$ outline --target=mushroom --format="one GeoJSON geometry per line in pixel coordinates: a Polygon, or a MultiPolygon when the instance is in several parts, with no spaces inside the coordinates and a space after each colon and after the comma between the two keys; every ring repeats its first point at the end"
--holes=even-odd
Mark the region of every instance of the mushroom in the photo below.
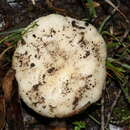
{"type": "Polygon", "coordinates": [[[52,14],[47,16],[41,17],[37,19],[28,26],[25,31],[26,33],[23,34],[22,39],[18,43],[15,51],[13,57],[12,67],[16,70],[16,79],[18,83],[20,96],[26,104],[36,112],[43,116],[52,117],[50,118],[56,117],[60,118],[74,115],[84,110],[91,104],[97,101],[101,97],[103,86],[105,81],[106,73],[105,65],[106,55],[106,46],[104,41],[101,35],[97,31],[94,26],[90,24],[86,24],[84,21],[80,21],[66,16],[62,16],[57,14],[52,14]]]}

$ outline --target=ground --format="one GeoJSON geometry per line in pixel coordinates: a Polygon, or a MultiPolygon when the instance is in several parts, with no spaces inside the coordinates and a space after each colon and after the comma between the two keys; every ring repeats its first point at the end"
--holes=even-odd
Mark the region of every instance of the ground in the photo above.
{"type": "Polygon", "coordinates": [[[0,129],[11,130],[78,130],[82,129],[91,130],[100,130],[109,129],[111,124],[122,127],[125,130],[130,129],[130,63],[130,36],[129,32],[130,26],[130,14],[129,16],[130,8],[130,1],[128,0],[65,0],[37,0],[35,5],[32,4],[31,0],[15,0],[9,3],[4,0],[0,0],[0,66],[0,129]],[[21,38],[21,31],[31,22],[38,17],[46,15],[51,13],[58,13],[63,15],[67,15],[79,19],[84,20],[96,26],[96,27],[104,38],[106,42],[108,55],[106,64],[107,70],[107,76],[106,85],[103,92],[102,97],[98,102],[92,105],[86,110],[80,114],[73,117],[68,118],[64,119],[51,119],[40,116],[28,108],[19,98],[17,87],[17,83],[14,77],[14,73],[11,69],[11,64],[12,56],[16,46],[17,41],[21,38]]]}

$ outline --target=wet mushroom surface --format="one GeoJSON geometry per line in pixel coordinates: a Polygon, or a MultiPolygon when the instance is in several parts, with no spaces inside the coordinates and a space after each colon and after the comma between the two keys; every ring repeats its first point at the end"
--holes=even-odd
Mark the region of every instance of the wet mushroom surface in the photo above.
{"type": "Polygon", "coordinates": [[[103,86],[105,82],[106,72],[105,66],[106,54],[106,46],[104,41],[101,35],[97,31],[95,27],[90,24],[86,24],[84,21],[80,21],[73,18],[63,16],[56,14],[52,14],[47,16],[41,17],[37,19],[33,22],[26,28],[22,38],[18,43],[15,51],[13,57],[12,67],[16,70],[16,78],[18,83],[20,96],[27,105],[35,111],[41,115],[49,117],[57,117],[59,118],[71,116],[76,114],[87,108],[89,105],[97,101],[101,97],[103,86]]]}

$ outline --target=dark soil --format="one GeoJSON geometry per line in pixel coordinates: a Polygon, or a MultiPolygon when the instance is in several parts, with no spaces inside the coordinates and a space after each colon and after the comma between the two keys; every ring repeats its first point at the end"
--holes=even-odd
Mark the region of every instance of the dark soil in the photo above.
{"type": "MultiPolygon", "coordinates": [[[[17,87],[17,83],[14,79],[13,84],[13,90],[10,90],[12,94],[8,103],[5,99],[4,92],[2,85],[4,81],[4,77],[8,74],[6,74],[11,67],[11,61],[12,55],[15,49],[13,48],[8,51],[4,57],[0,58],[0,129],[9,130],[71,130],[75,128],[75,130],[81,130],[76,128],[74,124],[73,126],[73,122],[82,122],[86,123],[86,130],[100,130],[103,125],[103,121],[107,122],[107,118],[108,114],[111,114],[109,123],[124,127],[124,129],[128,129],[130,125],[130,101],[127,100],[130,96],[130,75],[130,69],[123,68],[126,71],[118,74],[123,75],[123,81],[127,83],[124,86],[123,83],[115,73],[116,69],[108,68],[107,73],[108,73],[107,77],[106,86],[101,99],[96,103],[92,105],[86,110],[80,114],[69,118],[63,119],[51,119],[43,117],[37,114],[26,106],[19,98],[17,87]],[[124,92],[122,88],[127,88],[129,92],[124,92]],[[113,102],[115,102],[115,106],[111,112],[113,102]],[[122,92],[116,100],[116,98],[119,93],[120,90],[122,92]],[[104,121],[101,117],[105,117],[104,121]],[[100,109],[104,107],[103,111],[100,109]],[[90,118],[94,117],[95,119],[90,118]],[[100,101],[104,101],[104,103],[100,101]]],[[[87,22],[89,22],[96,26],[98,29],[106,17],[112,14],[113,7],[104,1],[100,0],[95,0],[96,18],[90,12],[90,8],[86,3],[85,5],[85,0],[52,0],[53,8],[47,1],[49,0],[37,0],[34,6],[30,0],[14,0],[19,4],[14,7],[10,5],[4,0],[0,0],[0,32],[8,31],[20,28],[25,27],[31,22],[37,18],[51,13],[58,13],[63,15],[67,15],[79,19],[87,19],[87,22]]],[[[130,51],[126,52],[126,49],[130,49],[129,42],[130,44],[129,33],[130,25],[128,21],[130,21],[130,0],[111,0],[116,6],[118,5],[120,10],[125,16],[125,17],[117,11],[111,17],[105,24],[102,31],[108,31],[111,35],[102,34],[108,46],[108,56],[119,60],[122,64],[124,63],[130,65],[130,51]],[[116,46],[112,43],[121,43],[121,45],[116,46]],[[110,45],[115,46],[109,48],[110,45]]],[[[4,43],[0,45],[0,54],[12,43],[4,43]]],[[[113,63],[116,68],[122,67],[118,63],[113,63]]],[[[7,35],[0,35],[0,39],[4,38],[7,35]]]]}

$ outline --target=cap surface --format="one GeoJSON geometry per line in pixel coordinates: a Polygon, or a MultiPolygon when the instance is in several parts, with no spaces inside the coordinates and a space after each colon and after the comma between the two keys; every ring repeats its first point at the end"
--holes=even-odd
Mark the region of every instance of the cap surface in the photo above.
{"type": "Polygon", "coordinates": [[[91,104],[97,101],[101,97],[102,90],[106,75],[105,63],[106,57],[106,46],[104,40],[94,27],[90,24],[86,25],[84,21],[80,21],[69,17],[65,17],[60,15],[54,14],[42,17],[36,20],[28,26],[22,40],[18,42],[13,58],[12,66],[16,71],[16,78],[18,83],[20,96],[28,106],[38,113],[44,116],[51,117],[59,117],[59,118],[73,115],[78,113],[83,110],[91,104]]]}

